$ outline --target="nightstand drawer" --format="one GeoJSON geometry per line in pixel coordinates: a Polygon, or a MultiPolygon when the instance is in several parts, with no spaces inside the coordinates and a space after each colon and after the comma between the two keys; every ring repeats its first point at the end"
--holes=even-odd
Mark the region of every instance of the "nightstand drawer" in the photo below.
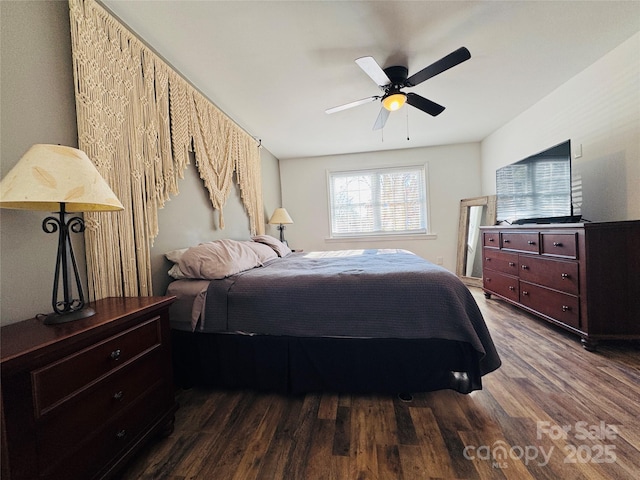
{"type": "Polygon", "coordinates": [[[34,393],[34,405],[36,418],[43,415],[66,397],[111,371],[125,364],[144,352],[161,344],[160,317],[156,316],[145,322],[97,344],[80,351],[76,354],[64,358],[39,370],[32,371],[32,377],[34,393]]]}
{"type": "Polygon", "coordinates": [[[152,422],[160,420],[159,413],[167,410],[167,402],[170,397],[166,385],[161,384],[148,392],[110,421],[101,423],[99,431],[94,430],[93,435],[84,438],[82,444],[74,446],[73,453],[66,457],[52,458],[50,462],[45,461],[39,457],[41,476],[48,479],[92,478],[97,465],[104,465],[112,459],[117,457],[139,439],[152,422]],[[84,455],[83,452],[92,452],[93,455],[84,455]]]}
{"type": "Polygon", "coordinates": [[[163,354],[159,346],[145,354],[134,363],[118,370],[91,387],[71,397],[52,409],[40,420],[37,432],[37,441],[42,453],[40,457],[43,465],[49,465],[72,453],[85,438],[95,431],[96,419],[100,419],[100,424],[105,424],[155,389],[164,382],[162,356],[163,354]]]}

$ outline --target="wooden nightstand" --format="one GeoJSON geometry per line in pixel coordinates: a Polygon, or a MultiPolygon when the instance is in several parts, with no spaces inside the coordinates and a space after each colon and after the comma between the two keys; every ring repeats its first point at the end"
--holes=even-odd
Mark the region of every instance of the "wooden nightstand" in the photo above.
{"type": "Polygon", "coordinates": [[[94,479],[111,477],[151,435],[157,432],[171,433],[176,407],[172,377],[168,310],[175,297],[104,298],[91,304],[97,313],[93,317],[58,325],[46,326],[37,318],[4,326],[1,330],[2,420],[2,479],[94,479]]]}

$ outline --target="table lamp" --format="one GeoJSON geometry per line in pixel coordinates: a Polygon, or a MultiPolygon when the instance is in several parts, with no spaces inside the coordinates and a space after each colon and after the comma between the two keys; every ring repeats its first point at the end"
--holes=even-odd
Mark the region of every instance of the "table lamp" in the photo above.
{"type": "Polygon", "coordinates": [[[84,151],[70,147],[57,145],[37,144],[31,147],[3,179],[0,183],[0,208],[46,211],[57,212],[59,217],[50,216],[43,219],[42,228],[47,233],[58,233],[58,245],[52,296],[53,311],[44,318],[44,324],[58,324],[92,316],[96,312],[85,305],[81,282],[69,234],[83,232],[85,228],[84,219],[78,216],[66,217],[68,212],[114,211],[125,209],[84,151]],[[74,281],[78,299],[74,298],[73,285],[74,281]],[[62,286],[62,299],[59,299],[59,290],[62,286]]]}
{"type": "Polygon", "coordinates": [[[280,225],[276,228],[280,231],[280,241],[286,244],[287,243],[284,237],[285,224],[292,224],[294,223],[292,219],[285,208],[277,208],[274,212],[270,219],[268,223],[271,224],[276,224],[280,225]]]}

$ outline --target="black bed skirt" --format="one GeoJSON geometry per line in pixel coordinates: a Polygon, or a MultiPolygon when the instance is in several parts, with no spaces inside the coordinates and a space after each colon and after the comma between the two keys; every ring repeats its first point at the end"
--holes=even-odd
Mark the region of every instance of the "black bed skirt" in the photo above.
{"type": "Polygon", "coordinates": [[[482,388],[478,353],[466,343],[439,339],[380,339],[306,338],[280,336],[197,333],[172,330],[172,352],[176,385],[183,388],[197,386],[224,389],[249,389],[290,394],[300,394],[312,392],[363,393],[413,393],[447,389],[453,389],[465,394],[482,388]]]}

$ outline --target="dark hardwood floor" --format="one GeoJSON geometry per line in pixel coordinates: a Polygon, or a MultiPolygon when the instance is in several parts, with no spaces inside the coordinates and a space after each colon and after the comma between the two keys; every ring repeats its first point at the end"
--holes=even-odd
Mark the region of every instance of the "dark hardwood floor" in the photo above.
{"type": "Polygon", "coordinates": [[[178,392],[179,409],[173,434],[150,443],[128,466],[121,479],[194,479],[213,480],[286,479],[290,480],[331,479],[503,479],[640,479],[640,341],[602,343],[595,354],[582,349],[579,339],[496,299],[486,300],[480,289],[472,289],[504,363],[500,369],[484,377],[484,389],[465,396],[450,390],[415,394],[409,403],[392,396],[313,394],[295,397],[249,392],[191,390],[178,392]]]}

